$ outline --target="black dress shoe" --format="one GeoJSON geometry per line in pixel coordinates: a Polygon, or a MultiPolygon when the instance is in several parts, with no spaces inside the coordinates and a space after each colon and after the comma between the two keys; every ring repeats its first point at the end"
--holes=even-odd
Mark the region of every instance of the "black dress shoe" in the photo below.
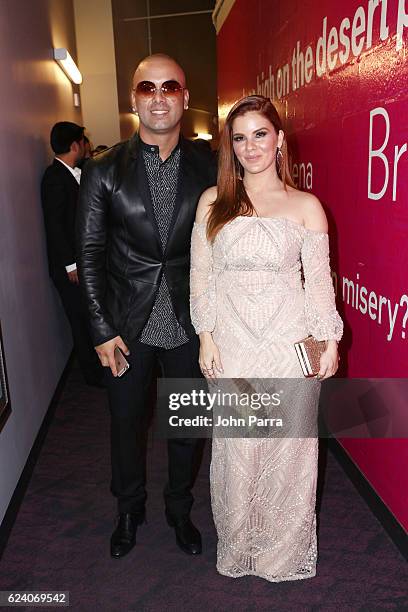
{"type": "Polygon", "coordinates": [[[187,554],[197,555],[202,553],[202,543],[201,536],[199,531],[188,517],[177,519],[172,518],[167,512],[166,516],[168,524],[175,529],[176,541],[180,549],[187,554]]]}
{"type": "Polygon", "coordinates": [[[137,527],[143,520],[132,514],[128,513],[120,513],[117,527],[111,537],[111,557],[116,558],[120,558],[128,554],[135,544],[137,527]]]}

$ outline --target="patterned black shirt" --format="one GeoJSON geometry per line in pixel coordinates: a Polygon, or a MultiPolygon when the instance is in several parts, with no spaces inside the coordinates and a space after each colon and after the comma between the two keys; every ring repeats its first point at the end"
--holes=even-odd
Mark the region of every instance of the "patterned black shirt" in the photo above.
{"type": "MultiPolygon", "coordinates": [[[[180,148],[178,145],[166,160],[162,161],[159,155],[159,147],[142,143],[142,150],[155,217],[158,226],[163,252],[166,247],[176,196],[181,154],[180,148]]],[[[178,322],[172,304],[170,294],[164,273],[162,278],[150,316],[141,333],[140,340],[146,344],[167,349],[175,348],[189,341],[189,339],[185,331],[178,322]]]]}

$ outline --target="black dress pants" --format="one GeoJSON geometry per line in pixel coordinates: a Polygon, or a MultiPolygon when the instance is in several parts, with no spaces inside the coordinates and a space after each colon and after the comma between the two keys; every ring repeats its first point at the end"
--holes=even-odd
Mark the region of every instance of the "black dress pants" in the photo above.
{"type": "Polygon", "coordinates": [[[53,279],[55,285],[60,296],[62,304],[70,324],[73,338],[74,350],[78,360],[86,382],[91,383],[97,382],[101,380],[103,376],[103,370],[96,352],[94,348],[90,332],[89,317],[88,311],[81,291],[78,285],[69,281],[68,276],[66,278],[60,277],[53,279]]]}
{"type": "MultiPolygon", "coordinates": [[[[127,344],[131,354],[127,358],[131,367],[121,378],[115,378],[109,369],[105,370],[109,397],[111,417],[111,452],[112,472],[111,491],[118,501],[119,513],[127,512],[135,514],[141,521],[144,517],[146,497],[146,450],[148,410],[148,393],[155,366],[158,360],[164,378],[200,378],[201,374],[198,363],[199,347],[198,337],[194,336],[188,343],[173,349],[164,349],[150,346],[136,340],[127,344]]],[[[168,473],[169,479],[164,491],[165,504],[168,514],[176,520],[189,515],[193,502],[193,497],[191,491],[200,441],[196,439],[168,439],[168,473]]]]}

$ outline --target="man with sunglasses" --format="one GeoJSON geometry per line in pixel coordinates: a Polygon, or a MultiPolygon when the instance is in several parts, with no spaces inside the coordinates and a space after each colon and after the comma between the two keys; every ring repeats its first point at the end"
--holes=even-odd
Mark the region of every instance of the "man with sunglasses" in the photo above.
{"type": "MultiPolygon", "coordinates": [[[[87,164],[81,184],[80,209],[78,217],[78,236],[81,284],[87,296],[95,346],[103,367],[109,367],[107,379],[111,417],[112,494],[117,498],[119,519],[111,540],[111,556],[117,558],[125,556],[134,546],[137,527],[145,519],[146,432],[147,393],[157,360],[165,377],[190,378],[200,377],[198,362],[199,344],[190,320],[189,295],[190,238],[198,200],[202,192],[216,182],[216,169],[211,153],[180,136],[180,124],[184,110],[188,108],[189,95],[182,68],[168,56],[157,54],[144,59],[136,69],[131,95],[133,111],[139,115],[139,130],[131,139],[112,148],[87,164]],[[115,346],[122,350],[131,365],[124,377],[118,377],[114,357],[115,346]]],[[[168,439],[169,480],[164,492],[167,522],[174,527],[178,546],[188,554],[201,554],[201,535],[190,519],[194,465],[197,454],[197,439],[168,439]]]]}

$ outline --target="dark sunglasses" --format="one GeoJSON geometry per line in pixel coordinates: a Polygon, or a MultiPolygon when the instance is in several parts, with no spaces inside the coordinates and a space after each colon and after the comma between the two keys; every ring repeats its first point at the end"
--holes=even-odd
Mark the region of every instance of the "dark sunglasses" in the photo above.
{"type": "Polygon", "coordinates": [[[137,84],[134,90],[138,95],[146,97],[150,97],[154,96],[157,90],[160,89],[163,95],[167,97],[175,96],[185,89],[177,81],[173,80],[168,80],[163,83],[158,89],[153,82],[149,81],[142,81],[137,84]]]}

